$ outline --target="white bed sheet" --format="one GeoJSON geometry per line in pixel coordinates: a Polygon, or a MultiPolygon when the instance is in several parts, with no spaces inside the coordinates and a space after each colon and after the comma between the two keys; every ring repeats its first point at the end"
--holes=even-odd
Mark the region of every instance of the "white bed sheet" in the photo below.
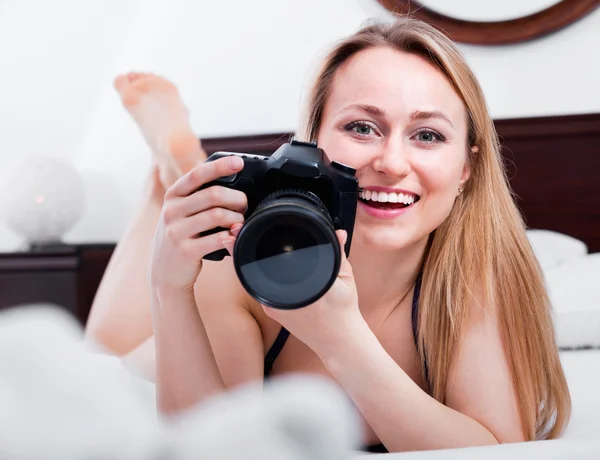
{"type": "Polygon", "coordinates": [[[522,460],[536,458],[547,460],[556,459],[600,459],[600,349],[561,351],[561,359],[568,383],[572,400],[572,415],[568,426],[562,438],[558,440],[511,444],[496,446],[408,453],[382,454],[358,454],[354,460],[378,458],[390,460],[414,460],[455,459],[472,460],[484,458],[493,460],[498,459],[522,460]]]}
{"type": "Polygon", "coordinates": [[[561,352],[561,359],[568,383],[572,400],[572,414],[570,422],[562,439],[595,439],[600,441],[600,349],[593,350],[578,350],[561,352]]]}

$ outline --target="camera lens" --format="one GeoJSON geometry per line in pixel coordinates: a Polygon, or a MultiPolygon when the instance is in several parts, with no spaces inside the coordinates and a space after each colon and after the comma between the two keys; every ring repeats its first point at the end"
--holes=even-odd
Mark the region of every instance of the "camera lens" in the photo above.
{"type": "Polygon", "coordinates": [[[279,191],[265,198],[246,222],[237,238],[234,250],[234,263],[239,279],[246,290],[257,300],[266,305],[274,308],[289,309],[301,308],[316,301],[330,288],[338,274],[340,263],[340,248],[330,216],[321,201],[313,193],[302,191],[279,191]]]}

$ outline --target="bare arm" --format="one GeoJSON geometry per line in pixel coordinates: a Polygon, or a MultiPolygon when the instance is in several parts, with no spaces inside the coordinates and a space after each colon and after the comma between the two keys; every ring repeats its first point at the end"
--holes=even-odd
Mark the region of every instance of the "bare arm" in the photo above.
{"type": "MultiPolygon", "coordinates": [[[[223,382],[228,389],[252,380],[262,379],[263,371],[263,356],[261,352],[264,348],[260,329],[253,315],[249,313],[250,307],[233,270],[231,259],[226,259],[218,265],[211,263],[205,267],[205,271],[196,284],[195,291],[196,302],[211,345],[223,382]],[[227,298],[215,290],[215,286],[224,293],[239,293],[227,303],[227,298]]],[[[156,382],[156,346],[154,336],[152,336],[135,349],[122,358],[123,364],[129,369],[149,381],[156,382]]]]}
{"type": "Polygon", "coordinates": [[[421,390],[391,358],[365,323],[357,323],[355,329],[349,332],[347,343],[340,343],[329,348],[327,356],[321,356],[331,373],[343,386],[389,451],[425,450],[473,446],[522,441],[523,437],[514,391],[495,318],[485,316],[481,311],[474,311],[460,352],[456,355],[452,364],[452,382],[448,387],[447,406],[440,403],[421,390]]]}
{"type": "Polygon", "coordinates": [[[191,406],[238,384],[262,379],[263,367],[263,344],[259,325],[244,304],[245,294],[237,284],[231,258],[221,262],[206,263],[195,287],[195,293],[168,292],[156,297],[153,307],[155,313],[156,369],[157,395],[159,410],[166,413],[174,412],[191,406]]]}
{"type": "MultiPolygon", "coordinates": [[[[262,344],[258,325],[243,303],[243,296],[230,259],[214,263],[203,261],[205,255],[224,247],[224,241],[232,237],[233,230],[224,230],[206,235],[202,232],[216,228],[231,229],[241,227],[243,212],[247,205],[246,196],[241,192],[217,186],[200,189],[202,185],[240,170],[244,163],[238,158],[224,158],[213,162],[201,164],[180,179],[167,191],[153,246],[151,268],[151,307],[156,350],[156,379],[157,403],[161,412],[170,413],[186,409],[226,389],[215,357],[204,320],[212,321],[212,328],[219,330],[214,335],[216,343],[220,343],[220,337],[228,337],[233,348],[241,351],[241,362],[258,363],[262,355],[262,344]]],[[[238,369],[225,359],[221,366],[234,369],[237,378],[260,377],[260,364],[238,369]]]]}
{"type": "Polygon", "coordinates": [[[193,292],[173,291],[154,292],[152,300],[152,306],[154,317],[154,333],[156,349],[156,380],[157,402],[160,411],[166,413],[176,412],[192,406],[200,401],[224,390],[224,385],[218,370],[208,339],[204,325],[196,308],[193,292]]]}

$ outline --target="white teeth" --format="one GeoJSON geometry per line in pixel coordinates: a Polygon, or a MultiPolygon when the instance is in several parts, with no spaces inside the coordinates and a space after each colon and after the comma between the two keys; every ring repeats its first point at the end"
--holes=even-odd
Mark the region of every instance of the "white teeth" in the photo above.
{"type": "Polygon", "coordinates": [[[380,192],[368,190],[364,190],[360,192],[360,197],[364,200],[376,201],[383,203],[387,202],[394,203],[403,203],[407,205],[410,205],[414,203],[417,195],[400,193],[390,192],[380,192]]]}

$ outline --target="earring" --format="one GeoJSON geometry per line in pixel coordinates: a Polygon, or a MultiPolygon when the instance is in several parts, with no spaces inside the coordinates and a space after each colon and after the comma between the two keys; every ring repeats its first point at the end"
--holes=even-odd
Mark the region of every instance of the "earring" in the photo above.
{"type": "Polygon", "coordinates": [[[465,188],[461,187],[458,189],[460,195],[461,193],[462,195],[462,193],[464,189],[465,188]]]}

